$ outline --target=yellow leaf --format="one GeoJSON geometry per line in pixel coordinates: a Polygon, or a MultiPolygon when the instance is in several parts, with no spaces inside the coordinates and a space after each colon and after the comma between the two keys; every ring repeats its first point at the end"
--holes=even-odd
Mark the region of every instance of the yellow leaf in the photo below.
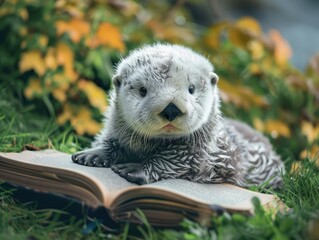
{"type": "Polygon", "coordinates": [[[62,113],[58,115],[57,120],[57,121],[60,125],[65,124],[68,120],[74,128],[77,133],[81,135],[87,133],[91,135],[94,135],[101,129],[102,125],[93,119],[91,111],[87,108],[82,106],[83,107],[76,107],[67,103],[63,106],[63,110],[62,113]]]}
{"type": "Polygon", "coordinates": [[[57,99],[60,102],[65,102],[65,101],[67,97],[66,96],[66,92],[59,88],[55,89],[53,89],[52,92],[52,94],[56,100],[57,99]]]}
{"type": "Polygon", "coordinates": [[[274,70],[274,66],[270,58],[265,58],[261,63],[261,68],[263,71],[264,72],[270,72],[274,73],[275,69],[274,70]]]}
{"type": "Polygon", "coordinates": [[[44,35],[40,35],[38,39],[39,45],[42,47],[46,47],[48,43],[48,37],[44,35]]]}
{"type": "Polygon", "coordinates": [[[220,22],[211,27],[207,32],[206,35],[203,40],[205,45],[210,48],[215,49],[219,46],[220,40],[220,36],[222,32],[229,24],[228,22],[220,22]]]}
{"type": "Polygon", "coordinates": [[[302,134],[306,136],[309,143],[311,143],[318,139],[319,137],[319,125],[318,123],[315,127],[311,122],[303,121],[301,125],[301,130],[302,134]]]}
{"type": "Polygon", "coordinates": [[[262,73],[261,68],[259,64],[252,62],[254,63],[249,64],[248,68],[250,73],[253,74],[258,75],[262,73]]]}
{"type": "Polygon", "coordinates": [[[56,24],[57,33],[58,35],[62,35],[64,33],[68,33],[72,41],[76,43],[78,42],[84,37],[88,36],[90,31],[90,24],[85,21],[81,19],[77,18],[74,18],[69,21],[57,21],[56,24]]]}
{"type": "Polygon", "coordinates": [[[316,164],[319,168],[319,147],[318,145],[314,145],[310,150],[310,151],[307,149],[303,150],[300,155],[300,158],[304,159],[306,158],[310,158],[308,159],[315,160],[316,162],[316,164]]]}
{"type": "Polygon", "coordinates": [[[43,58],[42,57],[40,52],[36,50],[31,50],[33,51],[26,52],[22,54],[19,64],[19,69],[22,73],[32,69],[40,76],[44,75],[46,69],[43,58]]]}
{"type": "Polygon", "coordinates": [[[78,109],[77,113],[73,118],[72,116],[71,123],[72,125],[75,129],[78,134],[82,135],[85,133],[92,135],[96,134],[101,128],[101,124],[97,122],[93,119],[92,118],[90,110],[84,107],[80,107],[82,108],[78,109]]]}
{"type": "Polygon", "coordinates": [[[65,75],[61,73],[56,73],[58,74],[54,74],[51,78],[46,78],[46,86],[53,90],[52,91],[52,95],[60,102],[65,102],[66,98],[67,100],[67,95],[66,95],[68,88],[69,90],[70,83],[69,79],[65,75]]]}
{"type": "Polygon", "coordinates": [[[69,104],[65,104],[63,107],[63,109],[62,113],[58,115],[57,120],[57,122],[61,125],[65,123],[73,117],[73,109],[69,104]]]}
{"type": "Polygon", "coordinates": [[[261,26],[260,25],[254,18],[250,17],[242,17],[244,18],[240,18],[237,22],[236,20],[235,26],[243,30],[256,35],[260,35],[262,32],[261,26]]]}
{"type": "Polygon", "coordinates": [[[107,105],[106,96],[105,91],[96,85],[92,82],[81,79],[78,84],[79,89],[83,91],[86,95],[89,101],[92,106],[97,108],[101,111],[99,112],[104,112],[107,105]]]}
{"type": "Polygon", "coordinates": [[[29,99],[33,98],[33,97],[38,95],[42,95],[44,90],[39,79],[30,79],[28,85],[24,90],[24,95],[29,99]]]}
{"type": "Polygon", "coordinates": [[[122,4],[121,8],[121,12],[127,17],[135,16],[137,15],[139,10],[140,10],[140,5],[137,3],[133,1],[124,1],[120,3],[122,4]]]}
{"type": "Polygon", "coordinates": [[[4,16],[10,14],[12,11],[12,9],[8,7],[2,6],[0,8],[0,16],[4,16]]]}
{"type": "Polygon", "coordinates": [[[106,46],[107,46],[120,50],[122,53],[125,49],[125,46],[120,32],[118,28],[107,22],[105,22],[100,24],[93,38],[88,40],[88,42],[87,42],[90,47],[94,48],[101,45],[106,46]]]}
{"type": "Polygon", "coordinates": [[[226,102],[231,102],[238,106],[242,107],[246,109],[254,105],[262,107],[264,107],[268,106],[268,105],[265,99],[261,96],[254,94],[251,89],[247,88],[247,87],[236,84],[230,84],[230,83],[226,81],[221,79],[221,81],[219,81],[219,85],[221,90],[221,95],[222,99],[226,102]]]}
{"type": "Polygon", "coordinates": [[[48,69],[53,69],[54,71],[57,67],[57,64],[56,53],[54,48],[50,47],[48,50],[46,55],[44,59],[45,64],[48,69]]]}
{"type": "Polygon", "coordinates": [[[62,73],[58,73],[56,74],[52,77],[52,82],[54,85],[56,87],[60,89],[65,91],[66,93],[66,89],[67,91],[70,85],[70,82],[68,78],[63,74],[62,73]]]}
{"type": "Polygon", "coordinates": [[[248,49],[250,50],[251,54],[253,60],[257,60],[263,57],[264,55],[264,48],[263,44],[259,41],[255,40],[251,40],[248,44],[248,49]]]}
{"type": "Polygon", "coordinates": [[[229,26],[228,35],[230,41],[235,44],[243,48],[247,48],[248,44],[253,40],[257,38],[262,32],[261,28],[258,22],[254,19],[250,17],[244,17],[242,18],[241,18],[233,24],[229,26]]]}
{"type": "Polygon", "coordinates": [[[258,118],[254,118],[253,120],[253,124],[254,128],[258,130],[259,131],[263,132],[265,129],[264,123],[258,118]]]}
{"type": "Polygon", "coordinates": [[[269,133],[272,137],[276,138],[278,136],[290,137],[291,135],[290,129],[289,129],[288,125],[278,120],[268,120],[264,122],[257,118],[256,117],[253,121],[253,124],[256,129],[263,132],[269,133]]]}
{"type": "Polygon", "coordinates": [[[57,45],[56,49],[57,57],[57,61],[58,65],[63,65],[66,76],[73,82],[77,79],[78,75],[77,74],[74,70],[73,63],[74,59],[74,55],[72,51],[69,46],[61,42],[60,41],[57,45]]]}
{"type": "Polygon", "coordinates": [[[21,8],[18,12],[18,14],[24,21],[28,20],[29,16],[28,12],[24,7],[22,10],[21,8]]]}
{"type": "Polygon", "coordinates": [[[155,38],[172,42],[177,43],[194,43],[196,40],[194,36],[194,33],[189,29],[182,26],[179,26],[174,22],[170,19],[168,21],[162,22],[154,21],[153,19],[149,21],[148,21],[146,25],[154,34],[155,38]]]}
{"type": "Polygon", "coordinates": [[[265,123],[265,130],[266,132],[271,134],[272,136],[273,137],[277,137],[279,134],[279,136],[290,137],[291,135],[290,129],[287,124],[278,120],[267,120],[265,123]]]}
{"type": "Polygon", "coordinates": [[[292,56],[292,52],[291,48],[289,44],[281,35],[277,30],[270,30],[269,35],[270,39],[272,42],[273,46],[274,56],[275,60],[278,65],[283,65],[287,63],[288,59],[292,56]]]}
{"type": "Polygon", "coordinates": [[[83,9],[87,7],[88,2],[84,1],[75,0],[71,1],[61,0],[56,0],[55,3],[55,7],[58,11],[59,12],[67,13],[68,15],[79,18],[83,17],[86,13],[87,14],[83,9]]]}
{"type": "Polygon", "coordinates": [[[243,30],[238,28],[232,27],[231,27],[228,32],[228,36],[230,41],[234,44],[238,45],[239,47],[246,48],[248,43],[251,39],[251,35],[250,37],[246,32],[242,31],[243,30]]]}
{"type": "Polygon", "coordinates": [[[27,35],[28,33],[28,29],[26,27],[22,26],[21,28],[20,26],[19,33],[22,37],[23,37],[27,35]]]}

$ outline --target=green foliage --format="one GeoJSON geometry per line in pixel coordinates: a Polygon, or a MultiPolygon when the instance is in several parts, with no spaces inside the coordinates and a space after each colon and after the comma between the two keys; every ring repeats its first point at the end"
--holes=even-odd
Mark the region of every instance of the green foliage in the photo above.
{"type": "Polygon", "coordinates": [[[282,189],[279,195],[286,203],[290,207],[296,211],[300,211],[304,213],[310,213],[314,209],[319,209],[319,203],[318,199],[319,191],[319,168],[315,165],[317,164],[314,160],[306,159],[299,163],[297,168],[294,172],[288,173],[284,176],[284,182],[286,187],[282,189]]]}
{"type": "MultiPolygon", "coordinates": [[[[58,125],[75,132],[79,135],[94,135],[101,127],[101,114],[107,105],[105,91],[110,88],[114,65],[119,61],[121,55],[138,46],[157,41],[165,41],[187,45],[209,57],[214,64],[220,79],[219,84],[223,101],[223,110],[226,115],[244,120],[270,136],[281,154],[289,147],[296,159],[305,157],[308,148],[313,158],[318,149],[319,121],[318,93],[319,95],[318,56],[312,59],[306,72],[302,73],[291,66],[288,61],[292,53],[288,43],[282,38],[279,32],[273,30],[265,34],[258,22],[251,18],[245,17],[234,22],[224,21],[207,28],[193,24],[190,14],[183,5],[183,1],[177,1],[176,5],[160,1],[143,3],[128,1],[111,2],[103,3],[97,0],[83,1],[41,1],[7,0],[2,5],[0,12],[0,33],[1,37],[0,51],[6,58],[0,58],[0,76],[9,91],[13,91],[22,103],[34,105],[33,112],[38,112],[54,118],[58,125]]],[[[293,163],[287,162],[288,167],[293,163]]]]}
{"type": "Polygon", "coordinates": [[[71,128],[67,128],[62,132],[58,125],[54,121],[53,119],[47,116],[34,112],[35,106],[34,104],[22,105],[13,94],[4,83],[0,83],[0,93],[1,97],[0,102],[0,151],[20,151],[23,149],[33,148],[37,149],[44,148],[54,148],[65,152],[72,153],[80,150],[81,148],[78,141],[80,141],[83,146],[88,145],[90,141],[88,138],[75,135],[71,128]]]}

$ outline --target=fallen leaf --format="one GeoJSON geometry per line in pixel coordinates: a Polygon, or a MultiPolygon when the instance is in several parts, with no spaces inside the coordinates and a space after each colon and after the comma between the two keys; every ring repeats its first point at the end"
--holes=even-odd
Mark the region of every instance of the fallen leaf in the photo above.
{"type": "Polygon", "coordinates": [[[44,61],[41,55],[40,51],[36,50],[31,50],[33,51],[29,51],[22,54],[19,64],[19,69],[21,73],[28,71],[33,69],[39,76],[43,76],[46,70],[46,65],[45,67],[44,61]]]}
{"type": "Polygon", "coordinates": [[[37,146],[33,144],[24,144],[22,148],[22,151],[26,150],[31,151],[38,151],[42,150],[41,147],[37,146]]]}

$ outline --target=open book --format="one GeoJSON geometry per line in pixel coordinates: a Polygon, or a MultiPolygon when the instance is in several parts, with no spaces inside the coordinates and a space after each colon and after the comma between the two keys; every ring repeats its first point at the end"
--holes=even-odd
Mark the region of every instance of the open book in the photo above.
{"type": "Polygon", "coordinates": [[[76,199],[93,208],[103,206],[108,209],[111,218],[117,222],[125,221],[138,222],[135,212],[137,208],[141,209],[151,224],[159,226],[174,226],[179,224],[184,217],[199,221],[204,221],[214,214],[214,206],[218,206],[232,212],[252,213],[253,206],[250,200],[254,197],[258,197],[263,205],[267,207],[277,202],[275,196],[267,194],[262,194],[228,184],[202,184],[179,179],[164,180],[147,185],[139,186],[128,182],[108,168],[89,167],[72,163],[71,155],[53,150],[45,150],[43,151],[24,151],[20,153],[0,153],[0,179],[10,183],[40,191],[52,193],[76,199]]]}

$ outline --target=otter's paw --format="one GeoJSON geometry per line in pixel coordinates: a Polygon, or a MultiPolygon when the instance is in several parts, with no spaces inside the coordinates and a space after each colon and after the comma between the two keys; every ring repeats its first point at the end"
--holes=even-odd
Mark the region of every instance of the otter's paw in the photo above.
{"type": "Polygon", "coordinates": [[[104,149],[99,148],[97,149],[92,149],[76,153],[71,156],[73,162],[83,165],[89,166],[102,167],[109,167],[110,165],[110,161],[106,156],[105,151],[102,150],[104,149]]]}
{"type": "Polygon", "coordinates": [[[117,173],[122,177],[129,181],[129,182],[136,183],[140,185],[148,183],[148,177],[144,170],[143,169],[143,165],[134,163],[128,163],[124,164],[117,164],[112,166],[112,170],[117,173]]]}

